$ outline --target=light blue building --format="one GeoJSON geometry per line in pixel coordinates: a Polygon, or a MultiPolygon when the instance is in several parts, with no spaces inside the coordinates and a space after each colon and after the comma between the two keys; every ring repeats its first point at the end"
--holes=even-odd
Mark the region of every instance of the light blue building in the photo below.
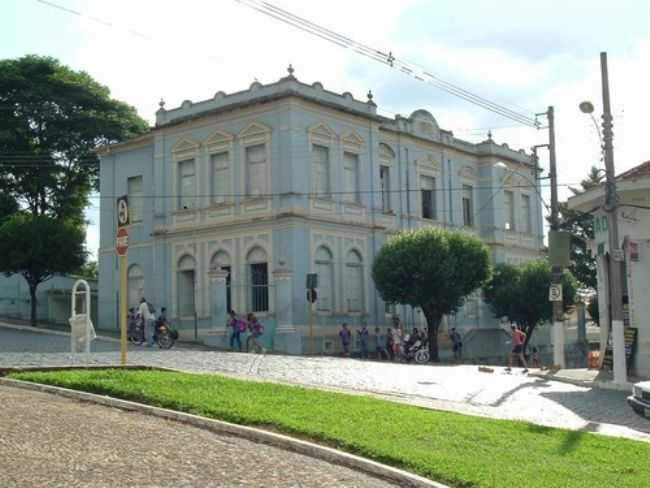
{"type": "MultiPolygon", "coordinates": [[[[519,262],[538,257],[542,248],[542,211],[531,156],[487,140],[477,145],[460,140],[439,127],[434,117],[424,109],[392,119],[380,116],[369,92],[367,101],[356,100],[350,93],[334,94],[318,83],[304,84],[296,79],[291,68],[287,77],[266,86],[255,81],[249,89],[228,95],[220,91],[211,99],[166,110],[163,101],[156,115],[156,125],[148,134],[101,150],[101,219],[99,265],[99,327],[117,328],[118,261],[114,251],[116,229],[115,198],[123,194],[129,197],[132,224],[129,230],[129,305],[133,307],[141,296],[166,309],[183,336],[223,345],[228,307],[240,313],[252,311],[264,322],[266,344],[276,350],[294,353],[309,351],[308,311],[305,296],[305,275],[313,271],[319,275],[318,301],[315,305],[313,330],[317,351],[334,352],[339,323],[387,326],[391,313],[398,312],[409,326],[425,323],[420,311],[384,304],[371,278],[371,264],[383,242],[399,230],[429,225],[463,229],[480,236],[491,248],[495,262],[519,262]]],[[[493,325],[494,321],[476,293],[453,319],[456,326],[468,328],[493,325]]]]}

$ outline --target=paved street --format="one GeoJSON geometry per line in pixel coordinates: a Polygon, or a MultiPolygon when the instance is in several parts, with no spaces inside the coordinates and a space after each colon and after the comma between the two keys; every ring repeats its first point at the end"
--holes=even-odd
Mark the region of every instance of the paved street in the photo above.
{"type": "MultiPolygon", "coordinates": [[[[229,373],[246,377],[360,392],[368,392],[399,401],[441,409],[496,418],[523,420],[543,425],[592,431],[650,441],[650,422],[634,414],[625,401],[627,393],[586,388],[544,379],[525,376],[520,373],[507,374],[499,367],[494,374],[478,372],[477,366],[423,366],[334,358],[312,358],[203,351],[171,350],[144,350],[139,348],[129,354],[129,363],[168,367],[190,371],[229,373]]],[[[59,353],[0,353],[0,367],[81,364],[116,364],[120,361],[118,352],[93,353],[90,357],[59,353]]]]}
{"type": "MultiPolygon", "coordinates": [[[[0,327],[0,353],[13,352],[70,352],[70,336],[47,333],[40,331],[35,331],[19,330],[0,327]]],[[[119,342],[98,339],[92,342],[91,350],[99,352],[115,351],[119,351],[119,342]]]]}
{"type": "Polygon", "coordinates": [[[235,437],[225,436],[183,424],[137,413],[84,403],[54,395],[0,386],[3,414],[0,419],[0,487],[28,488],[57,486],[94,487],[141,486],[198,487],[362,487],[381,488],[393,485],[346,468],[262,444],[258,444],[235,437]]]}

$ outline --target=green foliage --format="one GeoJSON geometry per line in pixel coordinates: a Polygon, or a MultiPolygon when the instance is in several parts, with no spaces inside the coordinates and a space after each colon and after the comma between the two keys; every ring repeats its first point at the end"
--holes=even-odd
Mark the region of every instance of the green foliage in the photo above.
{"type": "MultiPolygon", "coordinates": [[[[549,300],[549,286],[551,282],[551,268],[549,262],[540,259],[517,266],[502,264],[495,266],[491,280],[484,289],[485,300],[490,306],[495,316],[499,318],[506,317],[522,326],[527,336],[526,344],[530,339],[536,326],[552,319],[552,304],[549,300]]],[[[574,305],[577,289],[577,282],[569,270],[565,270],[562,278],[563,292],[563,305],[565,311],[574,305]]]]}
{"type": "Polygon", "coordinates": [[[0,191],[9,194],[33,215],[48,215],[56,218],[75,219],[81,224],[88,196],[98,176],[98,161],[95,151],[98,145],[122,141],[146,131],[147,125],[130,106],[110,98],[109,90],[92,79],[87,73],[73,71],[52,58],[29,55],[15,60],[0,60],[0,169],[0,191]]]}
{"type": "Polygon", "coordinates": [[[10,195],[8,193],[0,191],[0,225],[9,217],[16,213],[19,209],[17,201],[10,195]]]}
{"type": "Polygon", "coordinates": [[[84,278],[88,279],[92,279],[96,280],[98,277],[98,266],[97,261],[89,261],[83,265],[77,272],[78,275],[84,278]]]}
{"type": "Polygon", "coordinates": [[[597,486],[646,487],[650,478],[650,444],[585,432],[576,432],[539,426],[521,422],[477,417],[416,407],[366,396],[345,394],[276,384],[239,380],[213,375],[152,371],[116,370],[33,372],[11,374],[12,378],[50,384],[153,405],[244,425],[257,426],[311,440],[398,467],[455,487],[497,488],[514,487],[544,488],[569,486],[579,488],[597,486]],[[526,450],[526,456],[522,458],[522,445],[526,450]]]}
{"type": "Polygon", "coordinates": [[[17,213],[5,221],[0,227],[0,273],[10,274],[19,273],[24,277],[30,288],[32,311],[32,325],[36,325],[36,290],[39,284],[54,275],[72,272],[79,269],[85,262],[86,253],[84,246],[85,234],[82,228],[74,222],[58,220],[47,216],[35,216],[24,213],[17,213]]]}
{"type": "MultiPolygon", "coordinates": [[[[595,289],[597,285],[597,275],[595,258],[587,247],[587,241],[594,239],[593,218],[591,214],[569,209],[567,203],[560,203],[560,224],[559,229],[571,233],[570,252],[571,263],[569,268],[577,280],[581,287],[595,289]]],[[[596,167],[592,167],[587,178],[581,181],[581,188],[569,188],[576,195],[599,186],[604,178],[603,174],[596,167]]]]}
{"type": "Polygon", "coordinates": [[[438,361],[437,335],[439,324],[442,316],[456,311],[462,304],[463,298],[484,284],[490,275],[489,251],[481,240],[467,233],[450,231],[434,228],[424,228],[417,230],[402,232],[387,242],[380,250],[373,264],[372,274],[376,285],[384,301],[391,303],[399,303],[421,308],[427,320],[429,332],[430,351],[432,361],[438,361]]]}

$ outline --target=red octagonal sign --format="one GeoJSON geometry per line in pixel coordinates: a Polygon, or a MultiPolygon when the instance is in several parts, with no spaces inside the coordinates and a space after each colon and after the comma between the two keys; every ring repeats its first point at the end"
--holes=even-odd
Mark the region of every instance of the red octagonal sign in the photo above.
{"type": "Polygon", "coordinates": [[[126,228],[123,227],[118,229],[117,233],[116,244],[116,251],[119,256],[124,256],[127,254],[128,246],[128,232],[126,228]]]}

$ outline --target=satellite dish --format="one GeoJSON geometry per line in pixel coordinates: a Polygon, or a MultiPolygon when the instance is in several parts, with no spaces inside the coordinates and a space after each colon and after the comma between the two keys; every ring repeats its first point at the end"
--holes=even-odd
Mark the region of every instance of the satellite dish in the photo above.
{"type": "Polygon", "coordinates": [[[582,112],[586,114],[590,114],[594,112],[594,107],[592,103],[588,101],[585,101],[581,103],[580,102],[579,107],[582,112]]]}

